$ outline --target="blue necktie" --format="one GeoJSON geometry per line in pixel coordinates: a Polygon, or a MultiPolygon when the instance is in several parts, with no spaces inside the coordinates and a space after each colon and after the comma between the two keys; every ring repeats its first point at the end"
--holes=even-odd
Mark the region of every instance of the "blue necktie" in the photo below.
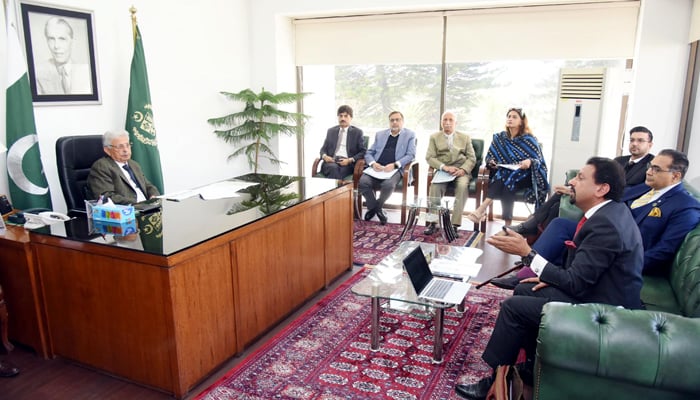
{"type": "Polygon", "coordinates": [[[128,164],[124,163],[123,167],[129,174],[131,178],[144,195],[145,196],[146,196],[146,192],[144,190],[141,186],[138,180],[137,180],[133,171],[128,164]]]}

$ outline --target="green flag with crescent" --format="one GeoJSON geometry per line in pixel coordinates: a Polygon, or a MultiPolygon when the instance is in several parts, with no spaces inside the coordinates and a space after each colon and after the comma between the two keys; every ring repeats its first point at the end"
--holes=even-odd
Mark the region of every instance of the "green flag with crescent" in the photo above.
{"type": "Polygon", "coordinates": [[[8,0],[6,11],[7,49],[7,61],[8,77],[6,95],[6,126],[7,170],[9,181],[10,197],[15,208],[24,209],[37,207],[52,209],[51,199],[48,185],[42,165],[34,117],[32,100],[26,64],[20,45],[16,20],[14,0],[8,0]]]}
{"type": "Polygon", "coordinates": [[[141,35],[134,16],[132,14],[134,38],[134,51],[131,65],[130,82],[126,123],[126,129],[129,134],[132,145],[132,158],[140,164],[145,175],[151,183],[157,187],[160,193],[164,193],[160,156],[158,151],[156,134],[150,96],[147,71],[141,35]]]}

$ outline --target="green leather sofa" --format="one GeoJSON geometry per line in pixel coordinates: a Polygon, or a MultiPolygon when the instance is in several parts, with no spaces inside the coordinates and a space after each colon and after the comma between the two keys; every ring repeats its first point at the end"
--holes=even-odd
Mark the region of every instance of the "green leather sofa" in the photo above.
{"type": "Polygon", "coordinates": [[[630,310],[602,304],[586,304],[550,303],[545,305],[540,326],[535,366],[534,399],[700,399],[700,225],[687,235],[676,255],[669,278],[645,277],[642,294],[647,310],[630,310]]]}

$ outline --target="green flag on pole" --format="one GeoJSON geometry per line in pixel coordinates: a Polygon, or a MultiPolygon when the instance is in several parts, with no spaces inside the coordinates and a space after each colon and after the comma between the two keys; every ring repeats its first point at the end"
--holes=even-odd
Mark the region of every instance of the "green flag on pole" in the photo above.
{"type": "Polygon", "coordinates": [[[49,189],[42,165],[34,117],[32,100],[26,64],[20,45],[16,20],[14,0],[8,0],[6,10],[7,48],[7,63],[8,75],[6,95],[6,145],[8,149],[7,156],[7,170],[9,181],[10,197],[15,208],[24,209],[37,207],[52,209],[51,199],[49,189]]]}
{"type": "Polygon", "coordinates": [[[129,134],[132,145],[132,158],[140,164],[145,175],[151,183],[157,187],[160,193],[164,193],[162,173],[150,96],[147,71],[141,35],[136,22],[135,9],[132,9],[132,16],[134,39],[134,51],[131,65],[130,82],[126,123],[126,129],[129,134]]]}

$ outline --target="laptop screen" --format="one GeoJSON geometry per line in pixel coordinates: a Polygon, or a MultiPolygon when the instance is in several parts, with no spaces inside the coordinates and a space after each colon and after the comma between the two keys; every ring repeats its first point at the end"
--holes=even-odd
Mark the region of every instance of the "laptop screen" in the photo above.
{"type": "Polygon", "coordinates": [[[404,266],[410,278],[416,292],[418,295],[426,287],[433,277],[425,257],[420,246],[417,246],[403,261],[404,266]]]}

